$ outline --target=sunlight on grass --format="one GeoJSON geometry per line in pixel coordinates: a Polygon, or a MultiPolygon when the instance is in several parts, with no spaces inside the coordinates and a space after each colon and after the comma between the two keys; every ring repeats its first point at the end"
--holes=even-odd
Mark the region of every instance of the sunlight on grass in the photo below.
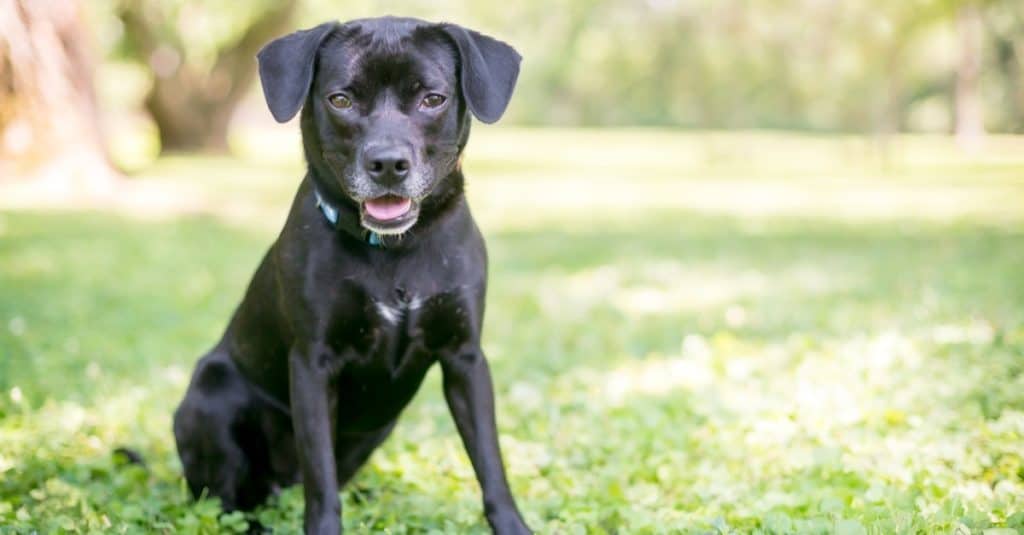
{"type": "MultiPolygon", "coordinates": [[[[466,164],[471,205],[488,238],[491,276],[485,344],[495,376],[502,442],[514,491],[529,522],[541,533],[996,533],[1024,529],[1024,211],[1024,138],[993,138],[986,152],[971,156],[956,153],[946,138],[900,137],[885,156],[864,139],[751,132],[740,134],[478,128],[466,164]]],[[[239,531],[253,518],[289,533],[301,525],[302,489],[290,488],[251,516],[221,515],[216,502],[189,500],[170,433],[170,416],[196,360],[218,337],[262,253],[277,233],[301,174],[297,137],[286,128],[232,141],[247,158],[176,157],[160,160],[133,178],[133,186],[162,198],[167,210],[126,210],[123,204],[80,210],[8,210],[0,214],[0,523],[11,531],[214,533],[239,531]],[[143,451],[150,471],[123,465],[110,452],[123,444],[143,451]]],[[[353,533],[486,533],[475,478],[444,404],[438,373],[433,372],[391,438],[344,493],[346,528],[353,533]]]]}
{"type": "MultiPolygon", "coordinates": [[[[486,228],[534,228],[551,224],[590,225],[612,218],[643,219],[649,211],[681,210],[752,218],[777,217],[827,217],[853,221],[907,219],[953,222],[961,219],[1007,225],[1021,222],[1024,203],[1024,137],[993,136],[985,152],[972,155],[959,152],[951,140],[942,137],[896,136],[883,151],[870,139],[854,136],[816,137],[798,134],[759,132],[686,133],[658,130],[535,130],[478,126],[466,158],[468,190],[476,216],[486,228]],[[525,205],[531,207],[528,217],[520,212],[525,205]]],[[[234,145],[249,160],[209,159],[195,172],[197,160],[176,158],[161,161],[141,175],[155,183],[193,187],[188,196],[200,199],[204,209],[237,222],[277,228],[301,174],[301,144],[294,127],[286,126],[238,133],[234,145]]]]}

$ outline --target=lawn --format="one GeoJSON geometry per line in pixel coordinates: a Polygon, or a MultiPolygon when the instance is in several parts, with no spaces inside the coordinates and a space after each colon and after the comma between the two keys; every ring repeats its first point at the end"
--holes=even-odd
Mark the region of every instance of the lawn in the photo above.
{"type": "MultiPolygon", "coordinates": [[[[529,523],[540,533],[981,533],[992,535],[1024,534],[1024,138],[992,138],[984,152],[964,156],[944,138],[898,138],[884,149],[858,138],[768,133],[681,133],[664,131],[528,130],[489,127],[477,131],[466,163],[472,207],[488,239],[492,267],[485,341],[496,383],[499,427],[513,490],[529,523]]],[[[75,210],[22,208],[0,212],[0,533],[212,533],[242,531],[250,518],[289,534],[301,528],[302,490],[291,488],[252,515],[220,515],[217,502],[189,500],[170,431],[170,414],[185,389],[193,361],[216,340],[265,248],[276,235],[301,172],[293,134],[276,132],[234,140],[239,159],[184,157],[161,159],[131,181],[163,193],[133,204],[75,210]],[[122,444],[143,452],[149,469],[124,465],[111,453],[122,444]]],[[[351,533],[486,533],[477,484],[446,409],[435,369],[389,439],[343,494],[344,524],[351,533]]]]}

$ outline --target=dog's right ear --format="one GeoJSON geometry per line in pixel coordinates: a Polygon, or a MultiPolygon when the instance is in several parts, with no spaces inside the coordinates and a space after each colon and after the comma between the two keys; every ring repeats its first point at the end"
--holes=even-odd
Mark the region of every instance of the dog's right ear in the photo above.
{"type": "Polygon", "coordinates": [[[306,98],[312,82],[316,53],[325,38],[339,25],[335,22],[328,22],[306,30],[301,30],[274,40],[263,47],[257,54],[259,73],[263,92],[268,106],[276,121],[283,123],[294,117],[301,107],[306,98]]]}

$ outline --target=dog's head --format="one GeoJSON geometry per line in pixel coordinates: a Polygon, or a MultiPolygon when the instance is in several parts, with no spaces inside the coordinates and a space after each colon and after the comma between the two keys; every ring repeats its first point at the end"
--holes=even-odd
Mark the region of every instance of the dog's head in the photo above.
{"type": "Polygon", "coordinates": [[[386,17],[340,23],[327,23],[282,37],[266,45],[258,54],[260,78],[268,106],[277,122],[289,121],[302,108],[302,129],[305,154],[320,187],[336,198],[347,199],[359,209],[362,226],[380,234],[400,234],[415,225],[422,207],[440,204],[461,190],[461,175],[456,172],[459,157],[469,135],[469,113],[488,123],[497,121],[505,111],[518,76],[520,57],[509,45],[458,25],[430,23],[414,19],[386,17]]]}

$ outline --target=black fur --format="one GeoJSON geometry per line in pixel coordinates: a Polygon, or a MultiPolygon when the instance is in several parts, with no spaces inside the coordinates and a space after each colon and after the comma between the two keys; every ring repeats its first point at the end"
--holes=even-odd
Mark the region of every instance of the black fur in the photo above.
{"type": "Polygon", "coordinates": [[[219,343],[198,362],[185,397],[174,415],[174,433],[189,487],[197,497],[206,489],[229,510],[254,508],[280,487],[302,482],[305,493],[305,532],[334,534],[341,530],[338,491],[386,438],[432,364],[441,363],[445,396],[480,483],[487,520],[496,533],[529,533],[509,491],[498,445],[491,378],[480,342],[488,266],[484,242],[466,204],[458,159],[468,137],[470,114],[492,123],[505,111],[518,73],[519,55],[508,45],[460,27],[410,19],[384,18],[325,24],[280,38],[259,53],[260,76],[269,108],[277,121],[288,121],[302,108],[300,124],[308,167],[281,234],[264,257],[219,343]],[[317,207],[314,191],[342,214],[341,218],[387,236],[386,247],[377,247],[331,225],[317,207]],[[411,209],[393,221],[375,219],[366,204],[384,196],[409,199],[411,209]],[[381,172],[377,154],[397,154],[407,165],[381,172]],[[426,106],[428,94],[448,97],[441,106],[426,106]]]}

